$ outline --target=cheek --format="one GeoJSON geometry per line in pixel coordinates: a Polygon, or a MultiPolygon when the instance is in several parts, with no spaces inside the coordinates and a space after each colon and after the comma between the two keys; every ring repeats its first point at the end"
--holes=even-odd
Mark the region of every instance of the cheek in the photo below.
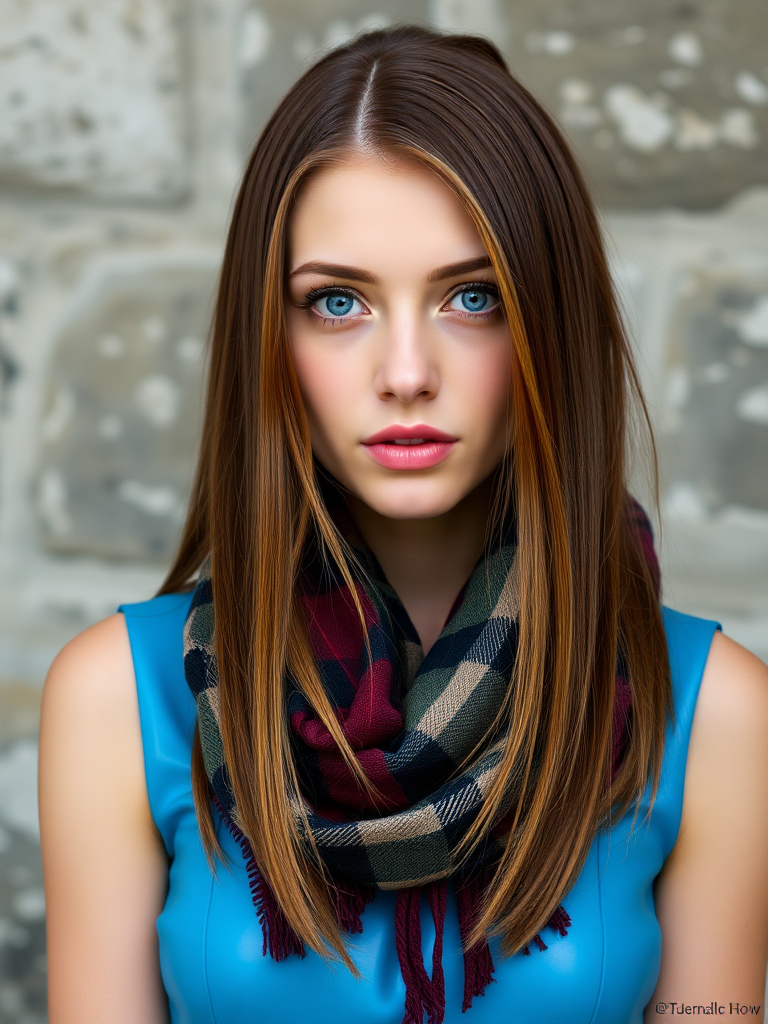
{"type": "Polygon", "coordinates": [[[494,436],[502,432],[509,410],[512,365],[510,340],[506,332],[492,345],[484,347],[482,354],[461,366],[459,383],[470,407],[472,416],[480,433],[494,436]]]}
{"type": "Polygon", "coordinates": [[[293,351],[294,364],[307,411],[312,419],[323,418],[324,401],[327,397],[328,386],[331,378],[325,360],[313,358],[313,354],[296,346],[293,351]]]}
{"type": "Polygon", "coordinates": [[[292,357],[309,424],[312,444],[318,456],[322,456],[344,430],[345,415],[352,406],[355,392],[354,375],[350,360],[341,358],[320,340],[304,338],[292,332],[291,349],[292,357]]]}

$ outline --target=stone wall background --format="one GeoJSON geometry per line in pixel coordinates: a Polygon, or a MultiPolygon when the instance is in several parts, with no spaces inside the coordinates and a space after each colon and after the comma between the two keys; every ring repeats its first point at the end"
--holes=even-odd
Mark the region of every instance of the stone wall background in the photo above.
{"type": "Polygon", "coordinates": [[[149,597],[160,581],[179,526],[190,477],[201,396],[201,353],[230,205],[247,152],[279,97],[315,56],[364,29],[405,21],[486,34],[500,46],[517,74],[559,119],[576,148],[598,200],[658,432],[663,474],[662,549],[666,602],[719,620],[730,634],[768,660],[768,10],[761,0],[552,0],[261,0],[2,0],[0,15],[0,706],[0,1021],[44,1020],[43,914],[34,810],[34,735],[39,688],[51,659],[63,642],[122,603],[149,597]]]}

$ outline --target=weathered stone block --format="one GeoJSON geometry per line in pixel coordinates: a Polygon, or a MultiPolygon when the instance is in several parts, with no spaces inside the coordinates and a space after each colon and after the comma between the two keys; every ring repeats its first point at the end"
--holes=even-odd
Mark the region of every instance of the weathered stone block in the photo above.
{"type": "Polygon", "coordinates": [[[84,3],[80,0],[6,0],[0,27],[0,181],[5,184],[62,189],[106,197],[163,200],[178,197],[187,188],[188,174],[178,0],[119,0],[106,4],[84,3]]]}
{"type": "Polygon", "coordinates": [[[43,888],[37,812],[37,724],[39,716],[39,691],[34,687],[5,685],[0,681],[0,836],[0,1020],[11,1022],[28,1021],[32,1024],[44,1024],[46,1013],[45,901],[43,888]]]}
{"type": "Polygon", "coordinates": [[[753,637],[744,636],[744,643],[766,656],[764,623],[768,614],[768,339],[768,277],[733,273],[700,271],[681,279],[681,295],[671,331],[661,447],[663,480],[665,576],[673,597],[684,607],[718,617],[730,615],[747,624],[759,615],[763,624],[753,637]]]}
{"type": "Polygon", "coordinates": [[[683,281],[683,294],[673,330],[667,391],[666,425],[666,475],[678,498],[692,514],[696,505],[704,516],[733,505],[768,513],[768,279],[695,273],[683,281]]]}
{"type": "Polygon", "coordinates": [[[202,393],[203,344],[211,308],[213,267],[179,265],[106,275],[95,288],[90,302],[73,315],[59,336],[51,361],[46,409],[41,426],[41,454],[37,497],[41,534],[46,547],[59,552],[85,552],[109,558],[168,559],[173,549],[184,512],[197,446],[202,393]]]}
{"type": "Polygon", "coordinates": [[[509,38],[508,55],[512,69],[555,114],[577,148],[599,202],[609,207],[648,208],[674,206],[696,210],[716,206],[747,187],[768,182],[768,10],[762,0],[743,0],[737,6],[715,0],[688,0],[673,5],[662,0],[626,0],[608,4],[593,0],[561,0],[546,4],[508,0],[509,38]]]}
{"type": "Polygon", "coordinates": [[[19,368],[8,344],[7,333],[8,322],[14,320],[18,311],[20,286],[18,269],[12,260],[0,255],[0,417],[7,409],[8,390],[18,374],[19,368]]]}

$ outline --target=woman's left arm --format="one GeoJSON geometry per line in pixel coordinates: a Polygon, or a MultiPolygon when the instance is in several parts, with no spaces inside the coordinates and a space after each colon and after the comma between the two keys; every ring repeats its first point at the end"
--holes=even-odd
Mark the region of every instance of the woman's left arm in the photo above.
{"type": "MultiPolygon", "coordinates": [[[[687,761],[682,818],[678,839],[654,887],[656,910],[662,932],[662,960],[658,984],[644,1015],[646,1024],[686,1013],[681,1004],[705,1007],[715,1002],[714,1016],[763,1021],[768,945],[768,666],[732,640],[716,632],[704,672],[694,717],[687,761]]],[[[692,1009],[686,1014],[703,1013],[692,1009]]]]}

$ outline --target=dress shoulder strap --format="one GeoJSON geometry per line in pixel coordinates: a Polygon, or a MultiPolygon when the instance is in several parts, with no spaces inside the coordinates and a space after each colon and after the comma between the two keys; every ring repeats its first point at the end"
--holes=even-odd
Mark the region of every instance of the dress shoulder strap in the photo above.
{"type": "Polygon", "coordinates": [[[661,828],[665,857],[669,855],[678,835],[682,811],[685,774],[692,724],[702,677],[714,633],[722,627],[718,622],[689,615],[664,607],[662,613],[667,641],[672,681],[674,715],[667,728],[662,772],[654,812],[655,824],[661,828]]]}
{"type": "Polygon", "coordinates": [[[174,856],[174,840],[180,819],[188,810],[192,798],[190,776],[191,747],[196,719],[196,706],[184,676],[183,659],[183,629],[194,592],[164,595],[142,603],[122,605],[119,610],[124,614],[130,640],[135,672],[146,780],[150,809],[170,857],[174,856]]]}

